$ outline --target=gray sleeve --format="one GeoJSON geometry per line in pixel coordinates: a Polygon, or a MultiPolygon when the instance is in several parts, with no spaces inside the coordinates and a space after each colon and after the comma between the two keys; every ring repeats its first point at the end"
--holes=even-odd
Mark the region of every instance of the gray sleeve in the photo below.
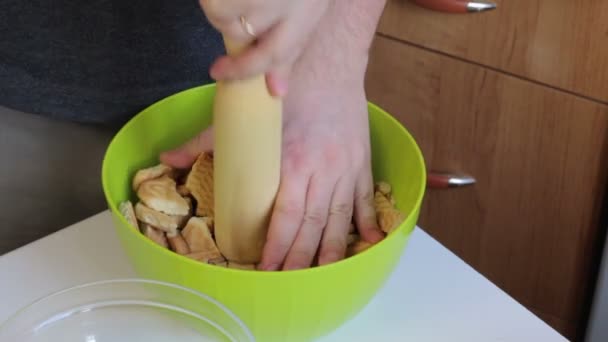
{"type": "Polygon", "coordinates": [[[224,53],[221,37],[207,21],[196,0],[132,0],[128,1],[110,0],[85,1],[77,0],[3,0],[0,16],[0,105],[59,119],[91,123],[123,123],[139,110],[164,97],[188,88],[212,82],[208,74],[209,67],[215,58],[224,53]]]}

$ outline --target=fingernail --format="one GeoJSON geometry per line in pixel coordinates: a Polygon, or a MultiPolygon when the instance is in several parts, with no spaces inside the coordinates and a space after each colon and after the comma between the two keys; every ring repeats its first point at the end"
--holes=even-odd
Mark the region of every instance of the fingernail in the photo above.
{"type": "Polygon", "coordinates": [[[273,73],[268,73],[266,76],[266,80],[269,92],[273,97],[277,97],[281,98],[287,95],[288,89],[288,81],[277,76],[273,73]]]}
{"type": "Polygon", "coordinates": [[[325,265],[333,263],[341,259],[340,254],[335,252],[331,252],[324,255],[319,258],[319,265],[325,265]]]}
{"type": "Polygon", "coordinates": [[[274,96],[281,97],[285,96],[287,94],[288,88],[288,84],[286,81],[279,79],[275,79],[273,83],[273,90],[274,96]]]}
{"type": "Polygon", "coordinates": [[[170,163],[173,156],[175,152],[173,151],[165,151],[160,153],[160,159],[161,161],[166,163],[170,163]]]}
{"type": "Polygon", "coordinates": [[[174,159],[176,155],[178,155],[182,154],[182,151],[178,149],[174,149],[176,150],[169,150],[162,152],[161,151],[160,157],[163,158],[167,158],[174,159]]]}
{"type": "Polygon", "coordinates": [[[374,233],[373,234],[369,234],[371,235],[371,240],[373,240],[368,242],[377,243],[384,239],[385,235],[380,231],[374,231],[374,233]]]}
{"type": "Polygon", "coordinates": [[[186,167],[190,167],[196,157],[191,155],[186,151],[182,149],[177,149],[175,150],[167,151],[160,153],[160,159],[162,162],[174,167],[181,168],[186,167]]]}

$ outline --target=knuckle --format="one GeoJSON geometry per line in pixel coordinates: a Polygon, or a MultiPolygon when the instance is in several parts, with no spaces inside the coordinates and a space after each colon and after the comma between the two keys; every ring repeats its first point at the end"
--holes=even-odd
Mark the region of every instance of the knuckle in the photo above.
{"type": "Polygon", "coordinates": [[[292,217],[296,217],[302,214],[303,210],[301,205],[297,201],[293,200],[283,200],[285,201],[281,201],[277,202],[275,210],[276,212],[285,216],[292,217]]]}
{"type": "Polygon", "coordinates": [[[356,200],[362,208],[360,209],[367,209],[372,208],[373,210],[374,204],[374,194],[372,189],[370,188],[356,194],[356,200]]]}
{"type": "Polygon", "coordinates": [[[304,223],[308,225],[316,228],[321,230],[325,227],[327,219],[327,215],[323,214],[323,211],[316,209],[310,209],[305,212],[304,217],[304,223]]]}
{"type": "Polygon", "coordinates": [[[283,169],[287,174],[300,173],[310,168],[311,163],[308,162],[309,158],[305,154],[305,153],[297,149],[294,149],[293,152],[289,151],[285,151],[287,152],[283,159],[283,169]]]}
{"type": "Polygon", "coordinates": [[[324,146],[323,156],[326,162],[333,164],[341,160],[344,155],[344,149],[342,145],[338,143],[332,142],[327,144],[326,144],[325,148],[324,146]]]}
{"type": "Polygon", "coordinates": [[[266,247],[268,250],[273,252],[272,256],[276,258],[280,258],[280,257],[285,255],[287,251],[291,248],[291,243],[281,240],[270,237],[266,244],[266,247]]]}
{"type": "Polygon", "coordinates": [[[352,216],[353,207],[351,204],[347,203],[338,203],[336,204],[331,206],[330,211],[330,215],[335,215],[339,216],[348,217],[352,216]]]}
{"type": "Polygon", "coordinates": [[[285,154],[293,158],[301,158],[304,152],[304,145],[302,142],[298,141],[286,141],[285,143],[284,150],[285,154]]]}

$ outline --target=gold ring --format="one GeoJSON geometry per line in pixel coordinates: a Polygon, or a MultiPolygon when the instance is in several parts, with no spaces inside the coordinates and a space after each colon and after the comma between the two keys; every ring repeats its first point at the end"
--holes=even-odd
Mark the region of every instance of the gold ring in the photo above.
{"type": "Polygon", "coordinates": [[[253,27],[247,20],[244,16],[240,16],[240,21],[243,28],[245,32],[253,37],[255,37],[256,36],[253,27]]]}

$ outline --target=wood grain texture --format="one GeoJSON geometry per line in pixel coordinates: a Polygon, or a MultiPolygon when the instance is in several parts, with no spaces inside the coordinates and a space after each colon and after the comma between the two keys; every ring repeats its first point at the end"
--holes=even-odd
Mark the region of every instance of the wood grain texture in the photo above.
{"type": "Polygon", "coordinates": [[[406,0],[388,0],[378,31],[389,36],[511,73],[526,78],[606,102],[608,98],[608,15],[608,1],[602,0],[508,0],[496,1],[499,9],[489,12],[463,15],[442,13],[422,8],[406,0]]]}
{"type": "Polygon", "coordinates": [[[366,84],[369,99],[384,108],[396,117],[410,130],[421,146],[429,170],[471,174],[478,180],[475,186],[445,190],[428,190],[419,224],[436,238],[516,299],[537,312],[562,333],[572,338],[578,331],[584,295],[589,282],[594,240],[600,229],[597,221],[601,197],[608,175],[608,106],[600,104],[471,64],[378,36],[373,45],[366,84]]]}

